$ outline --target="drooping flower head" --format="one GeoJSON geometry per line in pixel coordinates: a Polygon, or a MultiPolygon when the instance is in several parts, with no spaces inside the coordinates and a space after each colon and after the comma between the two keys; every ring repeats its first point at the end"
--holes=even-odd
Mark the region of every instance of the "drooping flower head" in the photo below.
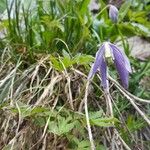
{"type": "Polygon", "coordinates": [[[108,81],[107,78],[107,68],[106,57],[110,56],[110,54],[113,60],[118,73],[123,87],[126,89],[128,88],[128,83],[129,73],[131,73],[131,68],[130,63],[127,57],[124,52],[120,50],[117,46],[109,42],[104,42],[96,54],[96,56],[94,64],[93,64],[89,74],[88,77],[88,79],[91,79],[94,74],[98,71],[100,71],[100,73],[102,81],[102,85],[104,89],[108,89],[109,87],[108,81]]]}
{"type": "Polygon", "coordinates": [[[114,5],[110,5],[109,10],[109,17],[115,24],[118,20],[118,10],[114,5]]]}

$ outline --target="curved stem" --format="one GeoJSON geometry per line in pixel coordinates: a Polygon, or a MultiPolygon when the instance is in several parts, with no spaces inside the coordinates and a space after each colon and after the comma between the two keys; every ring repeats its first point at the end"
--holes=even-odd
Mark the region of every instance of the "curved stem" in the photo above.
{"type": "Polygon", "coordinates": [[[140,102],[146,103],[150,103],[150,98],[149,100],[147,99],[143,99],[136,96],[132,94],[126,90],[115,80],[110,76],[109,77],[109,78],[119,90],[120,92],[124,93],[129,96],[133,99],[140,102]]]}
{"type": "Polygon", "coordinates": [[[113,112],[113,108],[111,100],[109,91],[104,89],[104,95],[106,100],[107,106],[107,112],[109,116],[114,117],[113,112]]]}
{"type": "Polygon", "coordinates": [[[122,94],[129,100],[132,105],[137,111],[141,116],[148,124],[150,127],[150,122],[149,118],[145,115],[143,111],[141,111],[141,110],[136,104],[134,101],[134,98],[133,98],[125,92],[125,90],[115,82],[114,82],[114,78],[113,80],[109,75],[109,78],[115,83],[115,85],[122,94]]]}
{"type": "Polygon", "coordinates": [[[87,99],[88,93],[88,89],[90,81],[88,80],[86,84],[85,94],[84,98],[85,112],[86,118],[87,126],[89,137],[90,142],[91,146],[91,150],[95,150],[95,147],[93,138],[90,124],[88,110],[87,99]]]}

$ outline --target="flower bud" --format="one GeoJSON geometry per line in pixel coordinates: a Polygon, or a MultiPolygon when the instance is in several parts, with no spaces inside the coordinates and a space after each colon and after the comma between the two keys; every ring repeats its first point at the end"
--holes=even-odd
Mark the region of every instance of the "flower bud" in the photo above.
{"type": "Polygon", "coordinates": [[[110,5],[109,10],[109,17],[115,24],[118,20],[118,10],[114,5],[110,5]]]}

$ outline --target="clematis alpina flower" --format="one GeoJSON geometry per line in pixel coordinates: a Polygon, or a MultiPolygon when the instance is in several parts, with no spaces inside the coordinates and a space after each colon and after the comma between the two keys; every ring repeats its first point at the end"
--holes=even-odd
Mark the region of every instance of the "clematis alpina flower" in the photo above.
{"type": "Polygon", "coordinates": [[[102,82],[101,82],[104,89],[108,89],[109,87],[107,76],[107,68],[106,57],[110,57],[111,56],[113,60],[118,73],[122,84],[125,89],[129,88],[128,87],[128,83],[129,73],[131,73],[131,68],[130,63],[127,57],[124,53],[124,52],[119,49],[118,47],[113,44],[109,42],[105,42],[99,49],[96,55],[95,61],[92,66],[90,72],[88,76],[88,79],[91,79],[94,74],[98,71],[100,71],[100,75],[101,75],[102,82]]]}
{"type": "Polygon", "coordinates": [[[116,23],[118,20],[118,10],[114,5],[110,5],[109,10],[109,17],[112,21],[116,23]]]}

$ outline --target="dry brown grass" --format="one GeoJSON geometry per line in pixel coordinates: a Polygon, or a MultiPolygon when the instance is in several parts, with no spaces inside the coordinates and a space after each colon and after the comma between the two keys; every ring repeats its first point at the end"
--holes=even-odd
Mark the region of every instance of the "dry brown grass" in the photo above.
{"type": "MultiPolygon", "coordinates": [[[[23,69],[23,62],[19,62],[15,65],[8,59],[4,59],[4,55],[1,60],[0,89],[0,98],[1,102],[0,109],[0,149],[8,150],[24,150],[28,149],[33,150],[65,150],[69,149],[72,136],[76,137],[78,139],[83,139],[88,140],[88,134],[84,114],[84,102],[83,100],[85,92],[85,87],[87,79],[84,73],[86,71],[84,66],[75,65],[75,68],[64,69],[64,71],[57,71],[52,65],[49,59],[49,56],[42,58],[34,64],[23,69]],[[66,117],[69,113],[81,116],[76,119],[80,122],[80,126],[71,130],[71,132],[67,132],[68,136],[65,134],[55,134],[49,130],[49,125],[51,116],[57,123],[57,116],[61,115],[66,117]]],[[[99,127],[92,125],[91,131],[95,143],[102,144],[107,147],[112,147],[116,146],[118,150],[124,149],[125,145],[124,140],[126,137],[121,138],[122,135],[116,129],[99,127]],[[114,145],[111,144],[113,140],[114,145]]],[[[94,112],[101,110],[103,118],[107,116],[103,113],[107,111],[104,95],[98,83],[92,82],[88,88],[88,107],[94,112]]],[[[132,138],[132,146],[145,148],[145,143],[141,142],[144,140],[146,141],[150,140],[150,130],[148,126],[145,128],[136,132],[136,134],[131,133],[125,123],[127,118],[120,112],[119,119],[123,128],[127,128],[126,132],[129,132],[129,137],[132,138]]],[[[123,92],[131,98],[136,98],[124,91],[123,92]]],[[[114,95],[114,88],[110,89],[110,94],[114,95]]],[[[116,83],[111,79],[113,84],[116,83]]],[[[121,90],[119,85],[118,89],[121,90]]],[[[7,54],[5,55],[9,58],[7,54]]]]}

